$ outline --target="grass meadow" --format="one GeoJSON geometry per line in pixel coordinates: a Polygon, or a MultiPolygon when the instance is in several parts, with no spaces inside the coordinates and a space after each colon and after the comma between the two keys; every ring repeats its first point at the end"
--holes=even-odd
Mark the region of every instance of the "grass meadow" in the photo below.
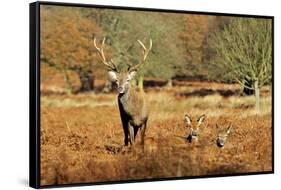
{"type": "MultiPolygon", "coordinates": [[[[144,152],[139,145],[129,148],[123,148],[123,131],[118,109],[116,92],[105,94],[97,92],[89,93],[67,94],[65,90],[63,79],[56,75],[50,75],[54,78],[45,78],[43,73],[41,84],[41,185],[48,185],[127,180],[148,179],[191,176],[235,174],[253,172],[266,172],[272,170],[272,103],[271,90],[269,86],[264,87],[261,92],[261,112],[258,116],[255,111],[255,96],[241,96],[239,85],[210,82],[174,81],[174,86],[167,88],[159,87],[145,88],[150,107],[150,114],[145,139],[144,152]],[[201,131],[198,141],[190,143],[184,138],[188,132],[183,120],[185,112],[195,119],[202,114],[206,114],[206,119],[201,127],[201,131]],[[230,124],[234,127],[224,148],[217,148],[215,141],[217,134],[216,124],[223,128],[230,124]]],[[[103,86],[103,81],[96,80],[96,86],[103,86]]]]}

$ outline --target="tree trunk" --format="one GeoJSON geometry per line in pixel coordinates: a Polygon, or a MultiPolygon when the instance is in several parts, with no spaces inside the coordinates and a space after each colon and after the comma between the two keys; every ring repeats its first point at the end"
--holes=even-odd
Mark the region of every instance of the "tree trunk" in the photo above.
{"type": "Polygon", "coordinates": [[[173,86],[172,81],[172,79],[168,79],[167,83],[166,83],[165,87],[170,88],[173,86]]]}
{"type": "Polygon", "coordinates": [[[244,94],[249,96],[254,94],[256,92],[252,89],[250,88],[253,88],[253,81],[245,78],[244,83],[243,92],[244,94]]]}
{"type": "Polygon", "coordinates": [[[138,88],[141,90],[143,90],[143,82],[144,78],[142,74],[140,77],[139,75],[138,82],[138,88]]]}
{"type": "Polygon", "coordinates": [[[73,92],[73,90],[72,83],[66,70],[64,70],[64,79],[67,85],[67,94],[72,94],[73,92]]]}
{"type": "Polygon", "coordinates": [[[257,79],[254,83],[255,93],[255,104],[256,112],[259,113],[260,113],[260,90],[258,81],[257,79]]]}
{"type": "Polygon", "coordinates": [[[79,71],[78,73],[81,85],[80,87],[80,91],[83,92],[93,91],[94,89],[94,76],[92,72],[93,71],[79,71]]]}

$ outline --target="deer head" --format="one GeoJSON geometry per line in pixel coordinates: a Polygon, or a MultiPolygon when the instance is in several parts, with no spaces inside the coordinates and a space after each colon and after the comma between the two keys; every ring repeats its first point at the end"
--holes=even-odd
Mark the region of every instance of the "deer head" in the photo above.
{"type": "Polygon", "coordinates": [[[129,67],[127,71],[123,72],[118,71],[118,70],[112,59],[109,61],[106,60],[103,50],[103,48],[105,41],[105,37],[103,40],[100,49],[96,44],[96,39],[94,39],[94,45],[103,64],[107,67],[109,80],[114,83],[119,94],[123,94],[127,92],[129,88],[130,81],[134,78],[137,73],[137,72],[140,67],[145,61],[150,50],[151,50],[152,46],[152,41],[150,38],[150,45],[148,49],[145,46],[139,39],[138,42],[141,46],[143,50],[143,56],[141,61],[137,64],[131,67],[129,67]]]}
{"type": "Polygon", "coordinates": [[[227,139],[231,131],[232,127],[232,125],[229,126],[225,129],[218,129],[221,128],[217,125],[216,124],[217,131],[217,135],[216,142],[217,146],[221,148],[224,147],[224,146],[227,141],[227,139]]]}
{"type": "Polygon", "coordinates": [[[189,142],[192,142],[192,140],[198,140],[199,133],[200,127],[204,121],[206,116],[205,114],[204,114],[197,118],[197,120],[193,121],[189,115],[187,114],[185,114],[184,119],[185,123],[187,128],[189,128],[189,134],[187,138],[189,142]]]}

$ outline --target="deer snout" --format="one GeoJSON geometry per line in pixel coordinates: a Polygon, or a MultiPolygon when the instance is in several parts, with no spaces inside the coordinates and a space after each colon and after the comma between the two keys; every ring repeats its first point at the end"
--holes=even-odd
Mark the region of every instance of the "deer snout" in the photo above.
{"type": "Polygon", "coordinates": [[[192,137],[196,138],[200,135],[199,134],[198,130],[193,130],[191,133],[192,137]]]}
{"type": "Polygon", "coordinates": [[[124,88],[122,86],[118,86],[120,87],[117,87],[117,91],[120,93],[124,93],[124,88]]]}
{"type": "Polygon", "coordinates": [[[225,145],[225,140],[221,138],[218,138],[217,141],[217,146],[221,148],[225,145]]]}
{"type": "Polygon", "coordinates": [[[117,86],[117,90],[119,94],[127,93],[125,92],[127,91],[129,87],[129,83],[127,82],[123,82],[125,83],[121,83],[117,86]]]}

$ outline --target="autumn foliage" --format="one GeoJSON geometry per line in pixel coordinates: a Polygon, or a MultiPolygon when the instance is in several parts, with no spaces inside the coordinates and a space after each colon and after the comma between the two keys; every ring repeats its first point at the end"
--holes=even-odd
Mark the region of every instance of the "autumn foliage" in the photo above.
{"type": "Polygon", "coordinates": [[[54,67],[61,71],[65,76],[67,83],[71,80],[68,75],[68,71],[74,71],[79,76],[81,84],[81,90],[93,90],[93,84],[94,80],[93,71],[96,60],[96,55],[93,48],[92,38],[101,30],[95,23],[83,17],[79,11],[75,9],[59,7],[49,7],[41,10],[41,59],[42,63],[45,63],[52,67],[54,67]]]}

